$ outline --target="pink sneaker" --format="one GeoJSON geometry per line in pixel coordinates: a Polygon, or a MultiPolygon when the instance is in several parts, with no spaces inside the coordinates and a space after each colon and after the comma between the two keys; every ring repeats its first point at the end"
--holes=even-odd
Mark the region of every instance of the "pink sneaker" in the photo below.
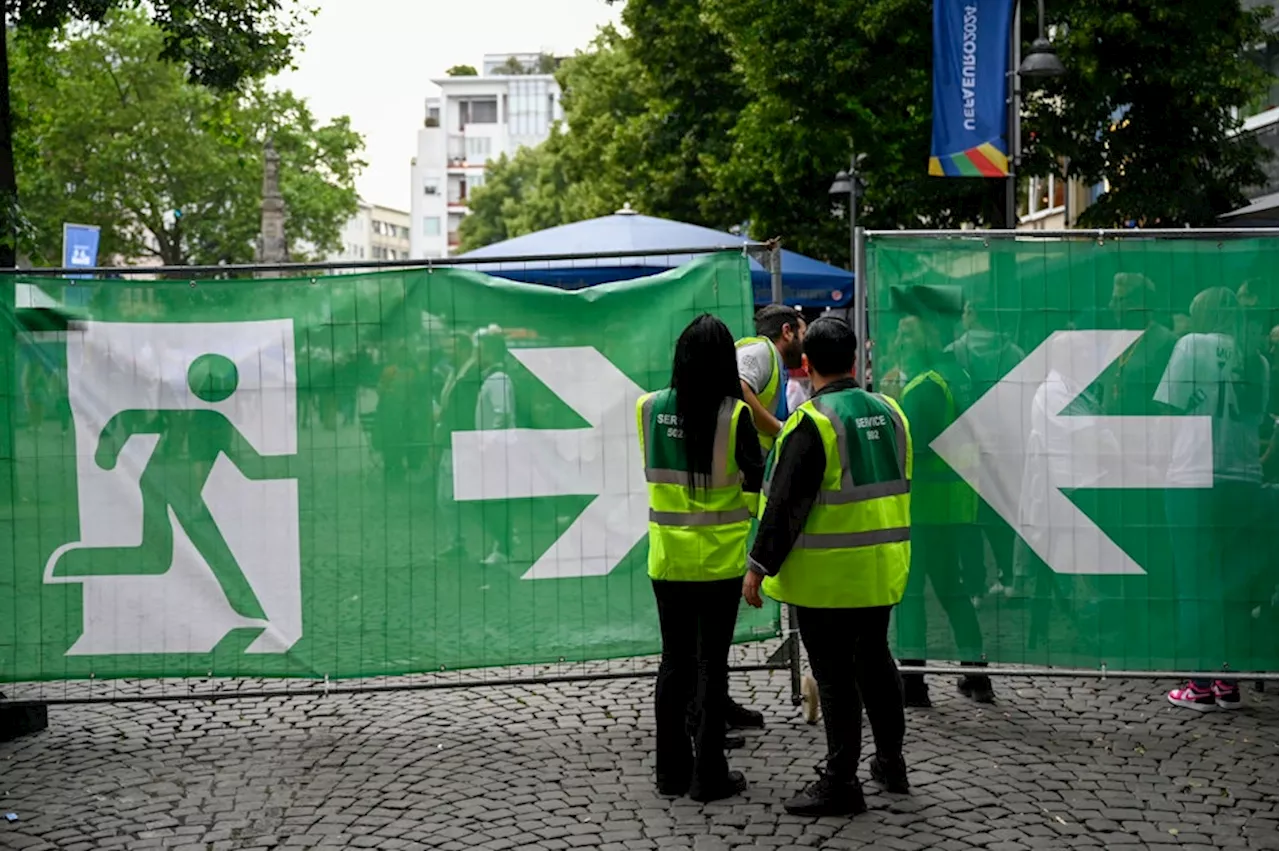
{"type": "Polygon", "coordinates": [[[1218,680],[1213,683],[1211,691],[1219,708],[1231,710],[1243,708],[1243,703],[1240,690],[1236,684],[1218,680]]]}
{"type": "Polygon", "coordinates": [[[1213,711],[1219,707],[1213,690],[1199,687],[1193,683],[1189,683],[1183,687],[1170,691],[1167,695],[1168,701],[1173,705],[1192,709],[1202,712],[1213,711]]]}

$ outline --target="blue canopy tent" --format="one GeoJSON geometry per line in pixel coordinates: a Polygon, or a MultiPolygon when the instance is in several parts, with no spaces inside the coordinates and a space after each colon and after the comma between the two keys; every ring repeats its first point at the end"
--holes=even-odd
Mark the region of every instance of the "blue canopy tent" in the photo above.
{"type": "MultiPolygon", "coordinates": [[[[462,255],[459,259],[554,256],[635,251],[654,251],[743,245],[747,239],[704,227],[636,214],[628,208],[609,216],[564,225],[502,241],[462,255]]],[[[608,282],[646,276],[682,265],[693,258],[688,254],[662,254],[649,256],[597,258],[578,260],[523,261],[512,263],[479,263],[469,268],[517,281],[546,284],[566,289],[578,289],[608,282]]],[[[787,304],[812,307],[844,307],[852,304],[853,278],[851,272],[784,249],[781,260],[784,297],[787,304]]],[[[770,301],[770,273],[753,258],[750,262],[755,301],[762,305],[770,301]]]]}

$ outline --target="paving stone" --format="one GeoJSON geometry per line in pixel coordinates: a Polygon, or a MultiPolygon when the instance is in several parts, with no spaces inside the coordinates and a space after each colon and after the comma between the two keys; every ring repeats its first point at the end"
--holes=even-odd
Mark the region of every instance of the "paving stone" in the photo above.
{"type": "MultiPolygon", "coordinates": [[[[0,812],[19,812],[19,823],[0,823],[0,849],[171,851],[191,846],[207,851],[314,849],[561,851],[582,847],[605,851],[861,849],[963,851],[1065,851],[1069,849],[1253,848],[1277,851],[1277,706],[1274,688],[1249,696],[1253,709],[1232,715],[1191,716],[1162,703],[1154,683],[996,679],[997,707],[976,707],[957,695],[949,678],[934,678],[934,710],[908,712],[906,755],[913,784],[912,796],[889,796],[868,782],[869,813],[854,819],[808,819],[783,813],[780,802],[810,781],[823,749],[822,728],[802,723],[788,700],[786,677],[751,672],[731,677],[737,698],[768,713],[768,728],[731,756],[753,783],[745,796],[709,805],[657,797],[652,780],[652,682],[620,680],[415,692],[231,700],[200,705],[176,703],[53,707],[48,731],[0,744],[0,812]]],[[[513,669],[485,672],[491,679],[537,673],[513,669]]],[[[279,684],[244,682],[238,688],[270,688],[279,684]]],[[[875,748],[864,729],[868,758],[875,748]]],[[[639,669],[653,660],[627,661],[639,669]]]]}

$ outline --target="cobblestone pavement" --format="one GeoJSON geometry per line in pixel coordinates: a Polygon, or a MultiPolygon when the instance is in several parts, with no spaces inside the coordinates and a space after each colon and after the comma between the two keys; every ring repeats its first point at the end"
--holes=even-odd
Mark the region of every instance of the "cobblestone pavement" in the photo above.
{"type": "Polygon", "coordinates": [[[1274,685],[1243,711],[1200,716],[1162,703],[1163,683],[999,679],[997,706],[980,708],[955,695],[947,678],[932,677],[936,708],[909,711],[907,757],[915,790],[911,797],[886,795],[867,782],[871,812],[855,819],[809,819],[786,816],[779,801],[809,779],[821,750],[821,727],[807,726],[790,705],[784,673],[735,674],[732,687],[740,700],[767,711],[769,727],[730,760],[752,781],[746,796],[708,806],[657,798],[651,784],[652,681],[623,680],[384,694],[53,708],[49,731],[0,745],[0,813],[15,812],[20,821],[0,824],[0,849],[177,848],[192,851],[318,847],[400,849],[655,849],[920,849],[1277,848],[1277,703],[1274,685]]]}

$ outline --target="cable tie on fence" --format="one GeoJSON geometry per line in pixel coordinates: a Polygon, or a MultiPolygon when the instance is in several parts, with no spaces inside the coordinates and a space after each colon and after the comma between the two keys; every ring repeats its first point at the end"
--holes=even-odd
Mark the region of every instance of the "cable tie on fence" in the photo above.
{"type": "Polygon", "coordinates": [[[330,678],[327,672],[324,676],[323,686],[323,690],[325,697],[329,697],[330,683],[330,678]]]}
{"type": "Polygon", "coordinates": [[[1102,661],[1100,669],[1100,674],[1101,678],[1105,679],[1108,675],[1108,668],[1106,663],[1102,661]]]}

